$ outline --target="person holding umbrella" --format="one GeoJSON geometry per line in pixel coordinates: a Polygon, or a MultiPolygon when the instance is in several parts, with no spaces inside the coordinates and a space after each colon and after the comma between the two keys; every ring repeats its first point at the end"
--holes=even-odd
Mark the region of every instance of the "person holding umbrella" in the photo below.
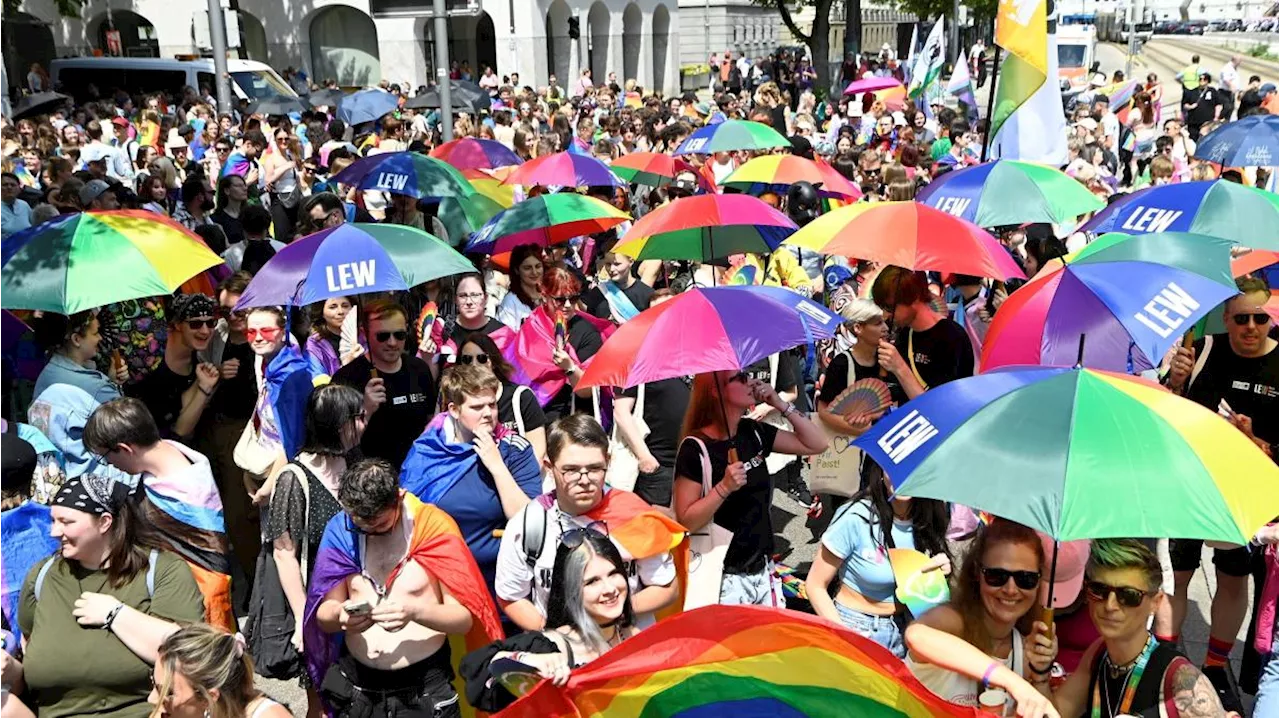
{"type": "Polygon", "coordinates": [[[891,327],[907,330],[898,332],[895,340],[879,339],[878,364],[897,377],[908,397],[914,398],[930,388],[957,379],[974,375],[974,354],[971,342],[965,330],[954,321],[940,315],[931,308],[932,297],[925,274],[890,265],[877,276],[871,290],[873,301],[885,310],[891,327]]]}

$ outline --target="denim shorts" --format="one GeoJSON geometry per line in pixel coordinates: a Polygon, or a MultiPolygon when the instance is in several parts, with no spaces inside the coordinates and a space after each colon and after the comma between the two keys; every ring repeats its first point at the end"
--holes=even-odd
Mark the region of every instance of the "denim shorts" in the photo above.
{"type": "Polygon", "coordinates": [[[725,573],[722,578],[719,604],[724,605],[752,605],[785,607],[785,598],[782,588],[782,582],[775,576],[775,564],[768,560],[765,567],[761,572],[753,574],[737,574],[725,573]]]}
{"type": "Polygon", "coordinates": [[[888,616],[877,616],[864,613],[843,605],[837,601],[835,607],[843,625],[859,635],[866,637],[886,648],[899,658],[905,658],[906,651],[901,632],[892,615],[888,616]]]}

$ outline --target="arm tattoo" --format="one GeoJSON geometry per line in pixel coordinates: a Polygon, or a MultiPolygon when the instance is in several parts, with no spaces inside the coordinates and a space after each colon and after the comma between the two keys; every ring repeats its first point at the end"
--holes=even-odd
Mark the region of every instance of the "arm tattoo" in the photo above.
{"type": "Polygon", "coordinates": [[[1178,718],[1220,718],[1224,712],[1216,691],[1209,679],[1198,669],[1189,663],[1185,662],[1175,669],[1171,682],[1174,703],[1177,710],[1178,718]]]}

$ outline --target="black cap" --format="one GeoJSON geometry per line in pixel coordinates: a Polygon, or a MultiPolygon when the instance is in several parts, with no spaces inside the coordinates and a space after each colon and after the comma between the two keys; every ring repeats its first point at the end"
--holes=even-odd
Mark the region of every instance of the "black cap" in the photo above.
{"type": "Polygon", "coordinates": [[[810,160],[814,160],[814,154],[811,142],[803,136],[796,135],[789,138],[790,146],[790,153],[810,160]]]}
{"type": "Polygon", "coordinates": [[[29,493],[37,463],[37,455],[31,444],[20,438],[14,433],[5,433],[0,436],[0,487],[6,492],[16,491],[29,493]]]}

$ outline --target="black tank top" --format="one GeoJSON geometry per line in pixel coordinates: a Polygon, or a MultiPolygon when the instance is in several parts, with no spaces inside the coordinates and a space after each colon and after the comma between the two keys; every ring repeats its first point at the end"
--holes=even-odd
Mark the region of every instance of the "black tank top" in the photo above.
{"type": "MultiPolygon", "coordinates": [[[[1160,718],[1160,700],[1166,674],[1177,661],[1188,661],[1172,644],[1160,642],[1153,652],[1136,689],[1134,699],[1126,713],[1143,718],[1160,718]]],[[[1099,708],[1101,718],[1112,718],[1113,713],[1118,713],[1128,675],[1122,673],[1117,679],[1110,678],[1106,669],[1101,667],[1104,648],[1098,652],[1090,668],[1090,680],[1087,694],[1089,702],[1080,718],[1088,718],[1092,715],[1094,690],[1100,677],[1105,683],[1099,689],[1103,704],[1099,708]]],[[[1166,696],[1171,702],[1173,696],[1166,696]]]]}

